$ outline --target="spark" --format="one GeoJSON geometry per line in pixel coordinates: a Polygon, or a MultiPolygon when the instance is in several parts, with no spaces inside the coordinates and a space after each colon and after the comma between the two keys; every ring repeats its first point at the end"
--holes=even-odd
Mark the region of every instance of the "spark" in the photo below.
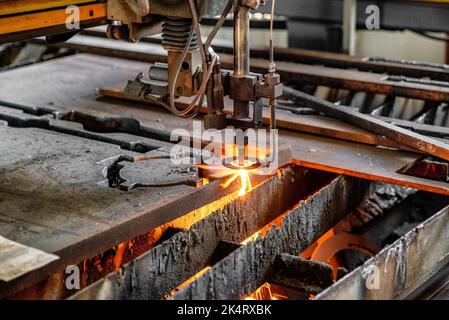
{"type": "Polygon", "coordinates": [[[240,169],[242,170],[239,170],[240,183],[241,187],[238,194],[239,194],[240,197],[245,195],[247,192],[251,191],[252,185],[251,187],[251,182],[248,171],[246,170],[240,169]]]}
{"type": "Polygon", "coordinates": [[[241,169],[232,169],[222,166],[217,166],[197,165],[198,168],[202,169],[206,169],[210,171],[210,178],[217,179],[226,178],[226,180],[220,185],[224,188],[228,188],[232,183],[238,179],[240,183],[240,188],[238,192],[239,197],[243,196],[252,190],[252,184],[251,180],[250,175],[255,170],[241,169]]]}

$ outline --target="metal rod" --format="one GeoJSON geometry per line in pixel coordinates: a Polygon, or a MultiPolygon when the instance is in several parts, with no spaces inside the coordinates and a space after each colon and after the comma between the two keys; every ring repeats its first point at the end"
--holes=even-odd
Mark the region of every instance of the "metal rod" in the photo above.
{"type": "MultiPolygon", "coordinates": [[[[247,76],[250,72],[250,54],[249,37],[250,27],[249,8],[240,5],[236,5],[234,19],[234,76],[247,76]]],[[[249,117],[250,110],[248,101],[236,101],[234,103],[234,116],[239,119],[245,118],[249,117]]]]}
{"type": "Polygon", "coordinates": [[[277,100],[275,99],[270,99],[269,108],[270,106],[270,125],[271,129],[276,129],[276,114],[277,100]]]}
{"type": "Polygon", "coordinates": [[[343,48],[344,52],[352,56],[355,55],[356,41],[356,36],[357,14],[357,0],[344,0],[343,6],[343,48]]]}
{"type": "Polygon", "coordinates": [[[249,15],[249,8],[242,6],[238,5],[235,10],[234,29],[234,74],[237,76],[244,76],[249,74],[250,70],[249,55],[250,57],[249,46],[249,32],[250,28],[249,15]]]}

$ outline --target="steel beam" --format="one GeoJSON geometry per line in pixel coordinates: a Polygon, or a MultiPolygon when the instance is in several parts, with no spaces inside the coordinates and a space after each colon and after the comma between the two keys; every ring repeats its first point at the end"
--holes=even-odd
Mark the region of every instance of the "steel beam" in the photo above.
{"type": "Polygon", "coordinates": [[[212,268],[172,297],[173,300],[234,299],[241,299],[252,293],[263,284],[270,275],[277,256],[283,253],[297,255],[319,238],[347,214],[358,206],[372,190],[368,182],[346,177],[339,177],[330,184],[317,192],[311,197],[299,203],[297,207],[274,221],[262,231],[254,235],[242,246],[216,264],[212,268]]]}

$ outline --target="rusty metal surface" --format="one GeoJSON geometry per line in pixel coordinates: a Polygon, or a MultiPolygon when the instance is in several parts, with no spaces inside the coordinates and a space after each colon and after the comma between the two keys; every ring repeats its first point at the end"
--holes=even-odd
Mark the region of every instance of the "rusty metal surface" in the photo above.
{"type": "Polygon", "coordinates": [[[429,219],[383,250],[373,258],[369,260],[340,281],[317,296],[316,299],[334,300],[339,299],[404,299],[426,281],[449,263],[449,208],[446,208],[429,219]],[[379,287],[367,286],[366,283],[377,283],[379,287]],[[368,282],[372,280],[377,282],[368,282]]]}
{"type": "Polygon", "coordinates": [[[414,132],[433,137],[438,138],[445,138],[449,137],[449,128],[446,127],[427,124],[416,123],[416,122],[406,120],[389,118],[390,117],[385,117],[379,116],[381,117],[373,116],[380,119],[384,121],[406,129],[410,130],[414,132]]]}

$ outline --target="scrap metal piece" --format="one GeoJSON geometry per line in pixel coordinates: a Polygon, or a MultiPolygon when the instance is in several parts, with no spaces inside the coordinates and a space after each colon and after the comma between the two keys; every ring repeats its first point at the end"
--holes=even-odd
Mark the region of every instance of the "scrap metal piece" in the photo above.
{"type": "Polygon", "coordinates": [[[274,273],[270,278],[269,282],[278,285],[299,291],[304,291],[310,294],[317,294],[333,284],[333,271],[331,266],[326,263],[304,259],[297,256],[284,253],[277,256],[274,266],[274,273]]]}
{"type": "Polygon", "coordinates": [[[425,159],[421,158],[409,165],[408,165],[400,170],[400,173],[434,180],[447,182],[449,177],[449,164],[445,162],[432,161],[431,159],[425,159]]]}
{"type": "Polygon", "coordinates": [[[445,71],[449,70],[449,65],[445,64],[436,63],[419,61],[414,60],[396,59],[390,59],[383,57],[366,57],[362,59],[364,60],[362,61],[376,62],[383,62],[397,64],[403,64],[409,66],[414,66],[430,68],[439,69],[445,71]]]}
{"type": "Polygon", "coordinates": [[[312,260],[321,262],[326,263],[336,254],[344,250],[355,250],[363,253],[371,257],[375,255],[379,251],[379,247],[375,244],[365,239],[361,236],[347,233],[346,232],[338,233],[327,239],[316,248],[311,257],[312,260]]]}
{"type": "Polygon", "coordinates": [[[23,245],[0,236],[0,281],[8,282],[18,278],[23,275],[47,265],[54,261],[59,259],[59,257],[53,254],[49,254],[40,250],[23,245]]]}
{"type": "Polygon", "coordinates": [[[135,157],[124,155],[118,156],[99,162],[100,165],[105,165],[103,172],[104,177],[108,180],[109,187],[118,189],[124,191],[130,191],[137,188],[159,188],[183,185],[198,187],[204,186],[204,180],[198,177],[198,170],[192,165],[180,165],[164,166],[163,164],[170,160],[171,156],[162,149],[147,153],[144,155],[135,157]]]}
{"type": "Polygon", "coordinates": [[[339,282],[330,287],[316,297],[317,300],[362,299],[381,299],[385,300],[406,298],[436,273],[444,268],[449,262],[449,206],[438,213],[409,232],[403,237],[384,249],[375,257],[369,260],[339,282]],[[366,285],[369,280],[373,280],[370,287],[366,285]]]}

